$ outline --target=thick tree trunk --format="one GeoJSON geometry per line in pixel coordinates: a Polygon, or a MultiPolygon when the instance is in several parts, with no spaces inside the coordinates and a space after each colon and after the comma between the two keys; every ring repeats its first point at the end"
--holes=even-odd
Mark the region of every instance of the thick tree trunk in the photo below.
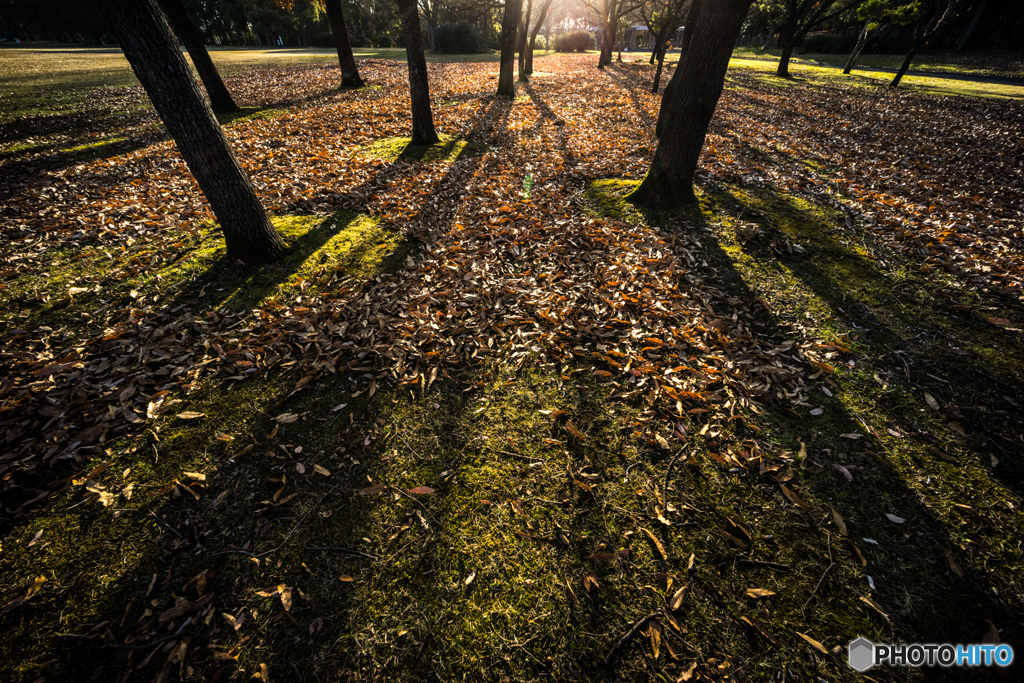
{"type": "Polygon", "coordinates": [[[499,79],[497,94],[500,97],[515,97],[515,90],[514,70],[515,66],[515,51],[518,28],[522,12],[522,0],[507,0],[503,12],[501,35],[501,49],[499,79]]]}
{"type": "Polygon", "coordinates": [[[724,79],[732,52],[752,0],[713,0],[703,10],[689,53],[679,69],[683,71],[682,80],[685,85],[667,116],[662,134],[649,170],[641,184],[629,197],[632,202],[652,208],[673,208],[697,203],[693,188],[693,180],[709,125],[724,85],[724,79]]]}
{"type": "Polygon", "coordinates": [[[225,235],[228,256],[250,264],[274,261],[286,247],[274,229],[249,180],[233,153],[213,113],[154,0],[103,0],[102,4],[107,20],[117,36],[125,55],[207,199],[225,235]]]}
{"type": "Polygon", "coordinates": [[[779,63],[777,69],[776,76],[782,78],[790,78],[789,64],[796,42],[796,38],[794,30],[791,26],[784,26],[779,29],[779,45],[782,51],[779,63]]]}
{"type": "Polygon", "coordinates": [[[769,49],[774,38],[776,33],[776,29],[773,25],[769,30],[768,36],[761,48],[761,53],[769,49]]]}
{"type": "Polygon", "coordinates": [[[675,71],[664,92],[655,131],[656,137],[660,137],[664,128],[668,112],[675,110],[678,105],[676,101],[684,88],[683,83],[684,72],[683,68],[688,56],[694,35],[702,20],[702,16],[705,5],[716,0],[693,0],[688,13],[680,48],[680,54],[675,71]]]}
{"type": "MultiPolygon", "coordinates": [[[[527,75],[532,75],[533,71],[533,56],[536,39],[543,24],[553,0],[546,0],[542,6],[535,25],[531,33],[528,47],[527,56],[525,63],[525,71],[527,75]]],[[[550,50],[551,46],[547,43],[545,49],[550,50]]]]}
{"type": "Polygon", "coordinates": [[[396,0],[398,7],[406,45],[410,87],[412,122],[412,134],[411,145],[430,145],[439,142],[433,120],[430,99],[428,74],[423,49],[417,0],[396,0]]]}
{"type": "Polygon", "coordinates": [[[533,0],[527,0],[527,6],[524,17],[521,23],[519,31],[518,50],[518,80],[521,82],[528,82],[528,75],[526,71],[526,57],[530,26],[533,0]]]}
{"type": "Polygon", "coordinates": [[[159,0],[160,7],[166,15],[175,33],[187,50],[208,94],[213,110],[218,113],[226,114],[240,111],[222,80],[206,49],[202,35],[188,14],[181,0],[159,0]]]}
{"type": "Polygon", "coordinates": [[[852,51],[844,68],[843,74],[850,74],[854,65],[866,42],[868,34],[868,28],[870,23],[870,19],[864,21],[863,27],[859,35],[856,43],[852,51]]]}
{"type": "Polygon", "coordinates": [[[336,47],[342,76],[341,88],[357,89],[364,87],[364,83],[360,77],[348,35],[341,0],[323,0],[328,20],[336,47]]]}

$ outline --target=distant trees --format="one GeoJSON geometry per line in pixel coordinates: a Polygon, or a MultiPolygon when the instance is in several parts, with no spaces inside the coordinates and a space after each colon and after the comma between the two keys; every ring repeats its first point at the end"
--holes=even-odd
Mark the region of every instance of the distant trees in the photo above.
{"type": "Polygon", "coordinates": [[[589,8],[597,18],[601,26],[602,32],[601,53],[599,60],[598,68],[602,69],[612,61],[611,56],[614,50],[619,25],[623,18],[637,10],[642,4],[644,0],[583,0],[584,5],[589,8]]]}
{"type": "Polygon", "coordinates": [[[914,43],[892,81],[889,87],[896,88],[908,69],[918,51],[927,45],[932,38],[942,30],[956,17],[957,13],[969,6],[969,0],[931,0],[930,4],[931,16],[919,27],[917,37],[914,43]]]}
{"type": "Polygon", "coordinates": [[[396,0],[402,24],[406,48],[410,87],[412,122],[412,135],[411,144],[416,145],[431,145],[439,141],[434,125],[430,100],[428,75],[422,42],[420,17],[416,0],[396,0]]]}
{"type": "Polygon", "coordinates": [[[678,28],[681,22],[684,10],[692,4],[692,0],[656,0],[649,5],[645,3],[638,10],[642,19],[653,37],[651,64],[658,63],[652,87],[652,93],[658,94],[665,56],[669,46],[669,38],[678,28]]]}
{"type": "Polygon", "coordinates": [[[856,18],[863,22],[858,38],[844,68],[844,74],[850,73],[866,43],[873,37],[890,25],[904,25],[915,19],[919,5],[917,0],[866,0],[856,11],[856,18]]]}
{"type": "Polygon", "coordinates": [[[693,180],[708,128],[723,89],[726,70],[751,0],[705,0],[695,27],[688,53],[674,75],[676,97],[663,99],[662,108],[667,107],[657,149],[648,172],[639,186],[628,198],[631,202],[652,208],[673,208],[697,203],[693,188],[693,180]]]}
{"type": "Polygon", "coordinates": [[[154,0],[101,0],[104,12],[121,45],[125,55],[207,199],[224,233],[228,256],[250,264],[265,263],[275,260],[286,246],[273,227],[250,182],[233,153],[207,101],[179,49],[178,44],[154,0]]]}
{"type": "Polygon", "coordinates": [[[783,78],[790,78],[788,67],[794,49],[812,29],[864,2],[866,0],[759,0],[758,7],[777,28],[782,54],[777,68],[776,75],[783,78]]]}

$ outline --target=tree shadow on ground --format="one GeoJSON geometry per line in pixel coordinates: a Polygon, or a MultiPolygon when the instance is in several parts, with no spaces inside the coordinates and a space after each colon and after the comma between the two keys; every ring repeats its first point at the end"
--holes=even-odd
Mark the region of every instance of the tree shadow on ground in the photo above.
{"type": "MultiPolygon", "coordinates": [[[[828,634],[830,648],[864,634],[875,642],[979,642],[991,623],[998,624],[1004,641],[1019,643],[1021,599],[1011,567],[1020,560],[1005,545],[1009,531],[1019,526],[1018,505],[1000,505],[1003,498],[1021,502],[1019,462],[988,468],[987,430],[1000,428],[994,418],[976,425],[964,417],[971,438],[941,433],[922,396],[908,403],[902,363],[878,362],[888,346],[897,351],[917,346],[908,331],[937,324],[921,311],[898,312],[905,326],[889,321],[891,302],[864,302],[866,282],[873,292],[892,292],[894,286],[862,255],[828,235],[828,223],[816,212],[790,213],[805,231],[789,235],[792,225],[779,226],[764,204],[716,185],[707,188],[701,212],[682,216],[683,228],[705,247],[692,265],[700,277],[725,293],[714,306],[722,317],[787,288],[769,286],[773,278],[799,281],[808,291],[774,313],[762,310],[757,335],[780,340],[815,326],[845,339],[822,364],[852,363],[839,374],[818,373],[830,395],[813,388],[801,407],[784,400],[761,403],[755,431],[737,422],[734,436],[777,448],[761,452],[761,469],[742,474],[742,458],[683,469],[692,487],[715,487],[719,521],[729,517],[750,531],[740,552],[718,552],[713,560],[722,574],[796,595],[756,614],[779,641],[780,620],[807,634],[828,634]],[[738,247],[730,228],[743,220],[760,221],[763,229],[757,240],[738,247]],[[737,572],[737,568],[752,561],[786,565],[785,575],[770,567],[737,572]],[[848,344],[867,354],[853,357],[837,349],[848,344]],[[860,413],[882,415],[883,422],[865,422],[860,413]],[[836,513],[843,517],[848,538],[832,520],[836,513]],[[822,266],[824,258],[842,264],[837,272],[822,266]],[[798,506],[782,492],[783,484],[797,496],[798,506]],[[789,250],[800,241],[810,256],[789,250]],[[973,502],[968,511],[957,507],[965,499],[973,502]],[[873,387],[872,374],[885,377],[873,387]]],[[[619,200],[635,183],[588,190],[592,206],[618,220],[641,221],[667,233],[680,228],[679,218],[639,211],[619,200]]],[[[948,367],[963,376],[970,403],[977,404],[977,394],[993,399],[1004,391],[1021,399],[1020,393],[995,366],[974,362],[948,367]]],[[[925,364],[918,363],[913,380],[942,398],[944,411],[957,406],[945,401],[949,388],[937,381],[921,382],[925,364]]],[[[945,675],[974,681],[979,672],[945,671],[945,675]]],[[[787,201],[770,188],[762,188],[765,201],[787,201]]],[[[727,442],[708,441],[708,450],[725,451],[727,442]]],[[[754,629],[754,641],[765,643],[760,627],[754,629]]],[[[932,327],[930,334],[948,336],[950,332],[932,327]]]]}

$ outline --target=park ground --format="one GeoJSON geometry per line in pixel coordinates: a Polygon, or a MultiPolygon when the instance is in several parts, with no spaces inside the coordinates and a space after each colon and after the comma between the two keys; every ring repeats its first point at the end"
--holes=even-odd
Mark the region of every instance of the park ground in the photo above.
{"type": "MultiPolygon", "coordinates": [[[[221,123],[290,248],[282,262],[255,269],[229,263],[202,197],[119,54],[104,51],[25,51],[0,49],[0,254],[0,663],[4,680],[711,681],[925,680],[926,670],[880,669],[858,676],[846,665],[845,645],[856,636],[887,642],[1024,643],[1024,512],[1024,268],[1023,87],[911,77],[895,92],[881,73],[845,77],[821,65],[796,63],[789,81],[772,77],[772,64],[742,53],[734,60],[702,160],[698,210],[668,215],[640,211],[624,199],[650,163],[659,98],[649,92],[654,70],[636,55],[599,72],[593,55],[542,55],[515,100],[495,100],[495,62],[433,62],[430,76],[441,145],[409,148],[406,71],[396,54],[361,55],[365,90],[340,90],[332,56],[250,50],[213,52],[243,112],[221,123]]],[[[948,671],[948,680],[1016,680],[1021,666],[1009,672],[948,671]]]]}

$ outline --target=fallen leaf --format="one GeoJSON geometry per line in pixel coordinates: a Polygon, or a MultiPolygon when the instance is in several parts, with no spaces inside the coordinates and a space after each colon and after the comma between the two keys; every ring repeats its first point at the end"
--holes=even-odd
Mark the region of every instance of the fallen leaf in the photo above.
{"type": "Polygon", "coordinates": [[[651,644],[653,659],[656,661],[659,657],[662,639],[662,626],[657,620],[650,622],[648,629],[648,634],[651,644]]]}
{"type": "Polygon", "coordinates": [[[426,495],[431,494],[435,492],[435,489],[425,486],[420,486],[407,491],[411,494],[426,495]]]}
{"type": "Polygon", "coordinates": [[[802,638],[816,650],[823,654],[828,655],[829,653],[822,643],[800,632],[795,633],[802,638]]]}
{"type": "Polygon", "coordinates": [[[761,588],[747,588],[745,592],[746,597],[758,599],[757,598],[767,597],[776,594],[776,592],[761,588]]]}
{"type": "Polygon", "coordinates": [[[939,404],[933,396],[927,392],[924,392],[924,397],[926,402],[933,410],[938,411],[940,410],[939,404]]]}
{"type": "Polygon", "coordinates": [[[306,469],[303,463],[299,462],[297,463],[296,464],[296,471],[300,474],[304,474],[306,469]]]}
{"type": "Polygon", "coordinates": [[[292,413],[282,413],[275,418],[275,421],[280,424],[287,424],[296,422],[299,418],[299,415],[292,413]]]}
{"type": "Polygon", "coordinates": [[[565,425],[566,428],[573,437],[582,442],[585,438],[584,434],[577,429],[572,423],[571,421],[567,421],[565,425]]]}
{"type": "Polygon", "coordinates": [[[584,577],[584,588],[589,592],[596,591],[599,587],[596,575],[589,573],[584,577]]]}
{"type": "Polygon", "coordinates": [[[318,464],[314,464],[313,469],[315,473],[325,476],[329,476],[331,475],[330,471],[318,464]]]}
{"type": "Polygon", "coordinates": [[[831,509],[833,520],[842,536],[848,537],[848,531],[846,526],[845,521],[841,514],[833,507],[831,509]]]}
{"type": "Polygon", "coordinates": [[[859,433],[845,433],[839,435],[839,437],[853,440],[857,440],[863,438],[863,435],[859,433]]]}
{"type": "Polygon", "coordinates": [[[474,568],[464,581],[464,585],[468,586],[474,581],[477,575],[477,572],[474,568]]]}
{"type": "Polygon", "coordinates": [[[645,528],[641,528],[653,549],[657,558],[663,561],[668,560],[668,555],[660,540],[649,530],[645,528]]]}
{"type": "Polygon", "coordinates": [[[902,524],[906,522],[906,519],[897,516],[892,514],[886,513],[887,519],[892,522],[898,524],[902,524]]]}
{"type": "Polygon", "coordinates": [[[783,484],[780,484],[780,488],[787,499],[802,509],[810,509],[810,506],[805,501],[783,484]]]}
{"type": "Polygon", "coordinates": [[[950,568],[957,576],[962,578],[964,577],[964,573],[962,569],[956,561],[948,549],[942,548],[950,568]]]}
{"type": "Polygon", "coordinates": [[[388,487],[384,484],[376,484],[378,485],[373,485],[360,490],[357,495],[375,495],[381,493],[388,487]]]}
{"type": "Polygon", "coordinates": [[[823,408],[817,407],[819,408],[814,408],[809,411],[810,415],[814,416],[818,416],[822,415],[824,411],[823,408]]]}
{"type": "Polygon", "coordinates": [[[688,587],[684,585],[675,592],[669,601],[669,608],[673,611],[677,611],[681,608],[684,597],[688,587]]]}
{"type": "Polygon", "coordinates": [[[193,420],[201,418],[206,416],[205,413],[196,412],[190,411],[187,411],[177,414],[177,418],[185,420],[193,420]]]}

